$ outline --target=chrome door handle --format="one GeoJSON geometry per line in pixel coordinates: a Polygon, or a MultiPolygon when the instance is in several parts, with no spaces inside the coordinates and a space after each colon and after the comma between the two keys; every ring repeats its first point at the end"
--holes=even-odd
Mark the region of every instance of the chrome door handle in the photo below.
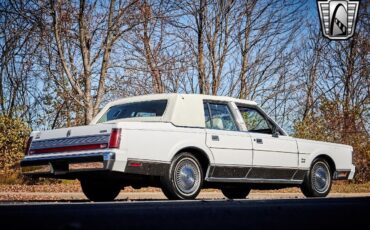
{"type": "Polygon", "coordinates": [[[212,141],[219,141],[219,136],[217,135],[212,135],[212,141]]]}
{"type": "Polygon", "coordinates": [[[263,144],[263,140],[260,138],[255,139],[253,140],[257,142],[255,143],[262,144],[263,144]]]}

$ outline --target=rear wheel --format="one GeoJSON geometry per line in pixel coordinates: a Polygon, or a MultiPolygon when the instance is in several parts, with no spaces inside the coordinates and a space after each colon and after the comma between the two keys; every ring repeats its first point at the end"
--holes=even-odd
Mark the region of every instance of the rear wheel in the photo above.
{"type": "Polygon", "coordinates": [[[229,199],[243,199],[247,197],[251,190],[251,188],[245,187],[224,187],[226,188],[222,188],[221,190],[224,196],[228,198],[229,199]]]}
{"type": "Polygon", "coordinates": [[[332,175],[331,170],[329,165],[325,160],[321,159],[316,159],[318,160],[315,160],[311,167],[310,171],[306,176],[302,185],[301,186],[301,190],[303,194],[307,197],[326,197],[330,191],[332,183],[332,175]]]}
{"type": "Polygon", "coordinates": [[[203,182],[203,173],[201,165],[197,158],[190,153],[185,152],[181,153],[174,158],[171,164],[169,171],[165,176],[161,177],[162,190],[165,195],[168,199],[176,200],[181,199],[194,199],[199,193],[201,189],[203,182]]]}
{"type": "Polygon", "coordinates": [[[121,191],[121,186],[115,183],[110,182],[87,180],[82,180],[80,181],[82,189],[82,190],[85,195],[89,200],[98,202],[103,201],[113,201],[121,191]]]}

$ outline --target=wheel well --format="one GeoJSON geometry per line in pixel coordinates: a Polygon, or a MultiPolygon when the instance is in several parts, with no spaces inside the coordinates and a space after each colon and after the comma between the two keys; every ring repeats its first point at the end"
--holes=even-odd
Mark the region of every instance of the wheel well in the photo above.
{"type": "Polygon", "coordinates": [[[318,159],[322,159],[326,161],[329,164],[332,175],[336,170],[335,164],[331,157],[330,157],[327,155],[320,155],[318,156],[314,159],[314,161],[318,159]]]}
{"type": "Polygon", "coordinates": [[[176,153],[174,157],[179,154],[183,152],[187,152],[191,153],[197,158],[200,163],[203,170],[204,175],[206,175],[208,167],[210,163],[209,159],[206,153],[202,150],[198,148],[194,147],[188,147],[180,150],[176,153]]]}

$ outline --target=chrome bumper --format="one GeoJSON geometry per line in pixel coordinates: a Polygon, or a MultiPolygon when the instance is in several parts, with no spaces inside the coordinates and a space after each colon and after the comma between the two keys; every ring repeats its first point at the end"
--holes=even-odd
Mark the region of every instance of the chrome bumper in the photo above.
{"type": "Polygon", "coordinates": [[[355,172],[355,166],[353,165],[352,164],[349,170],[345,169],[347,170],[338,170],[334,172],[333,179],[336,180],[342,180],[353,179],[355,172]]]}
{"type": "Polygon", "coordinates": [[[349,179],[353,179],[354,178],[355,170],[355,164],[354,166],[352,163],[350,172],[348,178],[349,179]]]}
{"type": "Polygon", "coordinates": [[[93,171],[112,170],[113,165],[115,160],[115,153],[111,152],[105,152],[99,153],[78,154],[58,156],[38,157],[26,158],[21,161],[21,167],[23,175],[35,175],[39,176],[58,175],[62,175],[76,172],[93,171]]]}

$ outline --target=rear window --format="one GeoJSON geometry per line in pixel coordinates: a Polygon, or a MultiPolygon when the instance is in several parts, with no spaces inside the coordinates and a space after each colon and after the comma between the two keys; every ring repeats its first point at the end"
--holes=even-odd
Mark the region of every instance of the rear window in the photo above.
{"type": "Polygon", "coordinates": [[[99,119],[98,123],[114,120],[121,119],[139,117],[161,117],[166,109],[167,104],[167,100],[155,100],[153,101],[147,101],[124,104],[113,106],[99,119]]]}

